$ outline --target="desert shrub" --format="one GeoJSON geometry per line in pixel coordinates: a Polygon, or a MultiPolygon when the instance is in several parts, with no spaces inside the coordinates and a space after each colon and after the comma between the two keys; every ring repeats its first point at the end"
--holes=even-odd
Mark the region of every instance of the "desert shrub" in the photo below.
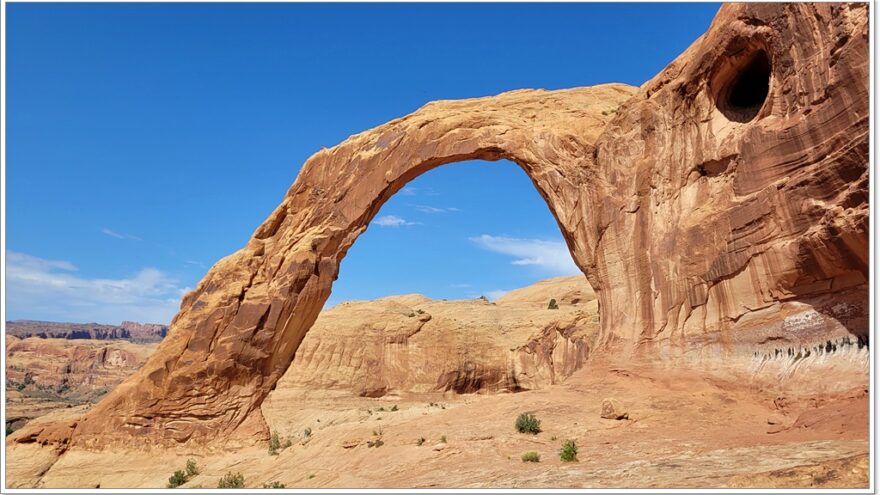
{"type": "Polygon", "coordinates": [[[570,462],[577,461],[577,448],[576,444],[574,440],[569,439],[563,442],[562,447],[560,451],[560,459],[565,462],[570,462]]]}
{"type": "Polygon", "coordinates": [[[480,295],[478,299],[484,301],[484,302],[488,302],[489,301],[487,297],[484,295],[480,295]]]}
{"type": "Polygon", "coordinates": [[[384,445],[384,441],[380,438],[378,438],[374,440],[369,440],[367,443],[368,448],[376,447],[376,448],[380,447],[384,445]]]}
{"type": "Polygon", "coordinates": [[[416,313],[412,312],[410,312],[407,316],[411,318],[416,316],[416,313]]]}
{"type": "Polygon", "coordinates": [[[6,436],[8,436],[12,433],[14,432],[11,423],[6,423],[6,436]]]}
{"type": "Polygon", "coordinates": [[[390,411],[395,412],[399,410],[398,406],[396,404],[391,407],[390,411]]]}
{"type": "Polygon", "coordinates": [[[424,437],[420,437],[416,442],[417,447],[418,446],[422,446],[425,442],[426,440],[424,437]]]}
{"type": "Polygon", "coordinates": [[[552,310],[555,309],[559,309],[557,302],[555,298],[551,298],[548,305],[548,309],[552,310]]]}
{"type": "Polygon", "coordinates": [[[285,484],[276,481],[269,483],[264,483],[261,488],[268,489],[282,489],[286,488],[285,484]]]}
{"type": "Polygon", "coordinates": [[[540,460],[540,454],[534,451],[530,451],[524,453],[521,458],[523,462],[539,462],[540,460]]]}
{"type": "Polygon", "coordinates": [[[440,442],[443,443],[447,443],[447,439],[446,435],[442,435],[440,438],[440,442]]]}
{"type": "Polygon", "coordinates": [[[303,437],[305,438],[309,438],[312,434],[312,429],[309,427],[307,427],[303,432],[303,437]]]}
{"type": "Polygon", "coordinates": [[[187,477],[198,475],[200,471],[197,464],[194,459],[188,459],[186,463],[186,473],[187,477]]]}
{"type": "Polygon", "coordinates": [[[385,410],[384,406],[377,408],[377,411],[381,412],[385,412],[385,410]]]}
{"type": "Polygon", "coordinates": [[[244,488],[244,476],[240,473],[234,473],[229,472],[221,478],[218,483],[218,488],[244,488]]]}
{"type": "Polygon", "coordinates": [[[288,437],[282,445],[282,449],[284,449],[288,448],[292,446],[292,442],[288,437]]]}
{"type": "Polygon", "coordinates": [[[169,476],[167,487],[170,488],[176,488],[182,485],[188,481],[188,477],[185,471],[181,470],[177,470],[170,478],[169,476]]]}
{"type": "Polygon", "coordinates": [[[523,413],[518,416],[515,423],[515,427],[518,432],[523,433],[537,434],[541,431],[540,426],[540,421],[532,413],[523,413]]]}
{"type": "Polygon", "coordinates": [[[281,443],[280,438],[277,432],[273,432],[270,439],[268,451],[270,455],[278,455],[279,451],[281,448],[281,443]]]}

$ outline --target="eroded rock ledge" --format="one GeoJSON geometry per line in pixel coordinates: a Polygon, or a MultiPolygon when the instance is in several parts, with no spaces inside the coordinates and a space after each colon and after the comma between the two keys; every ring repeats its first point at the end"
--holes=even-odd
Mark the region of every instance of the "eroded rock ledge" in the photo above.
{"type": "Polygon", "coordinates": [[[294,353],[328,297],[342,258],[384,202],[413,178],[444,163],[473,159],[514,161],[525,170],[550,207],[574,257],[598,295],[601,314],[600,344],[636,358],[672,358],[712,365],[738,362],[738,355],[753,359],[756,345],[781,337],[807,347],[848,336],[867,336],[868,202],[868,37],[866,4],[725,4],[705,35],[641,89],[615,84],[558,91],[521,90],[486,98],[432,102],[414,113],[352,137],[309,158],[282,203],[256,231],[246,248],[218,262],[183,302],[166,339],[141,370],[117,388],[77,423],[17,437],[97,448],[116,442],[216,442],[218,438],[251,442],[267,436],[258,407],[293,360],[294,353]]]}

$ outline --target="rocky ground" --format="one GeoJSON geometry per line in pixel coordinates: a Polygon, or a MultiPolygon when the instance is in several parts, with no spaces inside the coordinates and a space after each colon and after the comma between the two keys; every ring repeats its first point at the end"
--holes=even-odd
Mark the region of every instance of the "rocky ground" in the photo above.
{"type": "MultiPolygon", "coordinates": [[[[162,487],[192,457],[201,469],[183,486],[214,488],[225,473],[241,473],[248,488],[275,482],[294,487],[866,487],[868,478],[868,412],[867,373],[862,386],[818,387],[767,387],[762,380],[733,380],[672,364],[640,364],[621,355],[590,356],[596,325],[596,303],[589,286],[579,277],[548,280],[494,301],[435,301],[419,296],[397,296],[370,302],[349,302],[324,312],[304,341],[293,364],[261,410],[280,443],[276,456],[264,446],[229,451],[133,449],[95,452],[75,448],[59,456],[35,443],[8,445],[7,476],[9,487],[162,487]],[[526,411],[541,420],[540,434],[517,433],[513,422],[526,411]],[[628,419],[602,419],[603,399],[620,401],[628,419]],[[578,446],[577,462],[562,462],[558,454],[563,441],[570,439],[578,446]],[[540,455],[538,463],[522,462],[522,454],[532,451],[540,455]],[[552,297],[560,309],[547,309],[552,297]]],[[[41,399],[36,392],[70,384],[68,394],[88,395],[88,390],[114,385],[143,361],[156,345],[114,341],[7,338],[7,414],[40,423],[79,416],[91,407],[89,399],[41,399]],[[17,390],[24,376],[32,377],[22,391],[17,390]]],[[[841,353],[833,359],[852,360],[852,356],[841,353]]]]}

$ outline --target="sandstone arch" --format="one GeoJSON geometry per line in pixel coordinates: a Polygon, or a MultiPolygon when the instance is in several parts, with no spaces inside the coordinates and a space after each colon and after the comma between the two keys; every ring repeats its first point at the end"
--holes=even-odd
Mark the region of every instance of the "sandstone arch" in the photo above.
{"type": "Polygon", "coordinates": [[[14,440],[97,446],[139,438],[162,443],[224,439],[260,440],[267,434],[257,407],[284,371],[326,299],[343,256],[385,200],[419,174],[445,163],[471,159],[510,159],[526,170],[556,218],[577,264],[587,274],[600,299],[603,345],[619,347],[634,357],[680,357],[690,362],[734,363],[767,350],[777,335],[804,347],[850,333],[867,336],[868,204],[868,82],[867,5],[826,4],[725,4],[705,34],[667,68],[640,88],[612,85],[557,91],[516,91],[488,98],[431,103],[410,115],[355,136],[308,159],[283,202],[257,230],[247,247],[217,263],[193,292],[185,297],[166,340],[145,366],[76,423],[17,434],[14,440]],[[768,93],[750,119],[732,119],[717,106],[718,88],[736,74],[738,59],[756,48],[765,51],[771,65],[768,93]]]}

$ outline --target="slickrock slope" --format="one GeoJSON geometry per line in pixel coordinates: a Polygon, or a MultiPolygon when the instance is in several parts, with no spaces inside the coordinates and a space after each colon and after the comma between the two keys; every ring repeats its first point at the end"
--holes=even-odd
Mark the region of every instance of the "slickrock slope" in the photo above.
{"type": "Polygon", "coordinates": [[[334,390],[367,397],[449,391],[458,393],[533,390],[559,382],[584,364],[598,334],[598,310],[595,295],[583,277],[561,277],[540,282],[536,285],[514,291],[493,303],[482,299],[449,301],[434,300],[418,295],[388,297],[374,301],[344,302],[322,313],[300,346],[292,364],[269,398],[276,398],[283,391],[286,399],[323,390],[334,390]],[[548,310],[548,301],[556,298],[560,309],[548,310]]]}
{"type": "Polygon", "coordinates": [[[94,323],[63,323],[27,320],[6,321],[6,333],[21,338],[31,337],[65,339],[94,339],[99,340],[122,339],[138,342],[159,342],[166,336],[168,328],[166,325],[125,321],[120,325],[106,325],[94,323]]]}
{"type": "MultiPolygon", "coordinates": [[[[286,370],[329,294],[342,258],[386,200],[416,176],[445,163],[471,159],[510,159],[524,168],[556,218],[574,258],[598,294],[601,321],[600,346],[631,359],[672,359],[727,373],[752,372],[753,365],[784,370],[806,363],[832,387],[848,387],[866,378],[858,338],[867,336],[868,198],[868,20],[866,4],[724,4],[707,32],[662,72],[639,88],[613,84],[559,91],[520,90],[486,98],[432,102],[412,114],[354,136],[333,148],[321,150],[308,160],[283,201],[242,250],[218,262],[184,301],[167,337],[146,365],[81,419],[20,435],[22,441],[94,447],[136,442],[165,443],[253,442],[269,436],[258,407],[286,370]],[[855,347],[855,358],[840,367],[834,353],[855,347]],[[817,355],[820,342],[829,352],[817,355]]],[[[811,380],[791,384],[810,387],[811,380]]]]}
{"type": "Polygon", "coordinates": [[[864,389],[842,394],[823,394],[802,398],[757,391],[746,383],[709,379],[689,368],[649,367],[631,362],[607,366],[593,359],[561,384],[514,394],[470,394],[451,396],[368,397],[319,395],[275,403],[276,393],[262,405],[271,431],[292,444],[273,457],[264,445],[235,450],[224,448],[205,450],[193,443],[160,450],[131,446],[99,451],[72,448],[61,456],[34,443],[16,445],[6,464],[10,487],[164,487],[173,472],[183,468],[188,458],[196,460],[201,470],[183,488],[214,488],[225,473],[241,473],[247,488],[261,488],[264,483],[281,482],[288,488],[415,487],[427,488],[488,487],[499,488],[668,487],[828,487],[867,488],[868,484],[868,393],[864,389]],[[601,419],[602,398],[618,398],[629,411],[630,420],[601,419]],[[513,428],[516,416],[528,410],[542,421],[539,435],[520,434],[513,428]],[[557,453],[564,439],[574,439],[578,446],[578,462],[562,463],[557,453]],[[523,463],[519,457],[530,450],[541,454],[539,463],[523,463]]]}

